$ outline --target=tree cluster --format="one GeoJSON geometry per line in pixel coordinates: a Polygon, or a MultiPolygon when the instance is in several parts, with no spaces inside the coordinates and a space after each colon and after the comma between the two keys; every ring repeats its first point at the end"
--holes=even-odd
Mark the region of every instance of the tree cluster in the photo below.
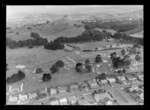
{"type": "Polygon", "coordinates": [[[64,62],[60,60],[59,60],[53,65],[52,65],[51,69],[50,67],[51,74],[54,74],[58,72],[60,68],[64,67],[64,62]]]}
{"type": "Polygon", "coordinates": [[[64,44],[58,43],[52,41],[44,45],[45,50],[46,49],[55,50],[59,50],[64,49],[64,44]]]}
{"type": "Polygon", "coordinates": [[[136,20],[138,21],[132,21],[131,23],[119,21],[114,21],[106,22],[100,21],[92,22],[94,21],[88,22],[82,22],[84,25],[85,29],[89,29],[87,30],[97,28],[108,29],[112,29],[118,32],[124,32],[135,29],[136,28],[140,25],[141,25],[143,21],[136,20]]]}
{"type": "Polygon", "coordinates": [[[16,41],[12,39],[6,37],[6,46],[10,47],[11,49],[23,47],[27,47],[31,48],[32,47],[36,47],[40,46],[45,45],[48,43],[47,39],[43,38],[42,39],[38,33],[31,33],[31,37],[34,39],[29,39],[22,41],[16,41]]]}
{"type": "Polygon", "coordinates": [[[19,81],[25,78],[25,73],[19,70],[18,73],[11,75],[13,76],[7,77],[6,82],[8,84],[14,83],[19,81]]]}
{"type": "Polygon", "coordinates": [[[51,80],[52,77],[51,74],[47,73],[44,73],[42,77],[42,81],[45,82],[51,80]]]}

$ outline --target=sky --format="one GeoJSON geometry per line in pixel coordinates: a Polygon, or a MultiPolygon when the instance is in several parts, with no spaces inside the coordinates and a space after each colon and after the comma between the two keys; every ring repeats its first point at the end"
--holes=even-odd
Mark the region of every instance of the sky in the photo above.
{"type": "Polygon", "coordinates": [[[42,5],[44,6],[40,5],[20,5],[16,6],[11,5],[7,5],[6,12],[7,16],[9,17],[22,15],[26,13],[39,13],[43,12],[43,13],[45,12],[55,14],[65,14],[85,12],[100,11],[104,11],[102,10],[109,11],[123,11],[121,12],[132,10],[142,9],[144,7],[141,5],[68,5],[70,6],[64,5],[42,5]]]}

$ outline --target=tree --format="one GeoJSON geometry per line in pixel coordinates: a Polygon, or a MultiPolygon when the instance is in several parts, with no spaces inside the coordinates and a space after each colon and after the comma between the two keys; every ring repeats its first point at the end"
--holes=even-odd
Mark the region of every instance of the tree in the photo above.
{"type": "Polygon", "coordinates": [[[97,55],[95,59],[95,62],[98,63],[102,63],[102,59],[101,55],[97,55]]]}
{"type": "Polygon", "coordinates": [[[101,80],[106,79],[107,75],[106,73],[101,73],[103,74],[99,74],[96,78],[96,79],[101,80]]]}
{"type": "Polygon", "coordinates": [[[90,64],[90,60],[88,58],[85,62],[85,64],[90,64]]]}
{"type": "Polygon", "coordinates": [[[54,64],[55,65],[52,65],[51,69],[50,67],[51,74],[57,73],[59,70],[58,66],[54,64]]]}
{"type": "Polygon", "coordinates": [[[55,64],[59,67],[64,67],[64,62],[60,60],[58,60],[55,64]]]}
{"type": "Polygon", "coordinates": [[[20,70],[19,69],[18,73],[14,74],[9,77],[7,77],[6,82],[8,84],[14,83],[19,81],[25,78],[25,73],[20,70]]]}
{"type": "Polygon", "coordinates": [[[83,72],[83,68],[82,63],[77,63],[75,68],[76,72],[81,73],[83,72]]]}
{"type": "Polygon", "coordinates": [[[92,70],[92,66],[90,65],[85,65],[86,72],[91,72],[92,70]]]}
{"type": "Polygon", "coordinates": [[[35,73],[37,73],[38,74],[43,72],[42,68],[37,68],[35,73]]]}
{"type": "Polygon", "coordinates": [[[121,52],[122,55],[125,55],[125,49],[122,49],[121,52]]]}
{"type": "Polygon", "coordinates": [[[140,55],[136,55],[135,58],[136,61],[140,61],[141,60],[141,56],[140,55]]]}
{"type": "Polygon", "coordinates": [[[48,73],[44,73],[42,77],[42,80],[43,82],[51,80],[52,76],[48,73]]]}
{"type": "Polygon", "coordinates": [[[110,54],[110,59],[113,59],[117,57],[117,53],[115,52],[114,52],[110,54]]]}

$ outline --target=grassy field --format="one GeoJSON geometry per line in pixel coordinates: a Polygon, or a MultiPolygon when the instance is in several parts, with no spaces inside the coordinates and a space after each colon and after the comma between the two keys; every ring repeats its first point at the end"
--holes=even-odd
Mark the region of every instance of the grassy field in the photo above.
{"type": "Polygon", "coordinates": [[[83,24],[79,22],[72,22],[68,20],[59,20],[57,21],[53,22],[55,23],[50,23],[41,25],[33,26],[35,25],[30,25],[24,26],[17,28],[9,30],[6,31],[6,36],[11,38],[17,41],[22,40],[31,39],[30,34],[32,32],[36,32],[40,34],[42,36],[40,37],[46,38],[50,41],[51,40],[56,39],[56,38],[61,36],[68,37],[74,37],[80,35],[85,30],[83,26],[78,28],[77,28],[72,25],[77,24],[83,24]],[[33,28],[29,30],[28,27],[29,27],[33,28]],[[19,34],[17,34],[15,33],[19,32],[19,34]]]}

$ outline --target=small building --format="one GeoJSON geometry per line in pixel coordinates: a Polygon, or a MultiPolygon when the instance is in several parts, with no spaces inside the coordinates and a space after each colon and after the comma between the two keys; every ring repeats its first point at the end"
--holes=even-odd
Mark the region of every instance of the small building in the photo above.
{"type": "Polygon", "coordinates": [[[54,100],[50,102],[50,105],[60,105],[58,100],[54,100]]]}
{"type": "Polygon", "coordinates": [[[100,81],[102,84],[107,84],[109,82],[105,79],[104,79],[100,81]]]}
{"type": "Polygon", "coordinates": [[[21,69],[25,68],[27,66],[21,65],[17,65],[16,68],[21,69]]]}
{"type": "Polygon", "coordinates": [[[75,51],[73,50],[75,49],[65,44],[64,47],[65,45],[64,50],[64,51],[71,52],[75,51]]]}
{"type": "Polygon", "coordinates": [[[59,86],[58,89],[59,94],[60,93],[64,93],[67,92],[68,89],[67,86],[59,86]]]}
{"type": "Polygon", "coordinates": [[[68,100],[69,104],[74,105],[78,102],[76,101],[78,101],[76,96],[70,96],[72,97],[68,97],[68,100]]]}
{"type": "Polygon", "coordinates": [[[28,95],[30,100],[31,99],[35,99],[37,97],[37,93],[35,91],[34,93],[29,93],[28,95]]]}
{"type": "Polygon", "coordinates": [[[8,102],[11,103],[17,103],[18,99],[18,97],[16,96],[12,96],[10,95],[8,99],[8,102]]]}
{"type": "Polygon", "coordinates": [[[110,78],[105,78],[111,83],[117,82],[116,81],[116,79],[114,78],[108,77],[110,78]]]}
{"type": "Polygon", "coordinates": [[[23,94],[19,94],[19,98],[18,103],[27,102],[28,100],[28,95],[25,94],[21,95],[23,94]]]}
{"type": "Polygon", "coordinates": [[[123,76],[117,76],[117,80],[118,79],[122,81],[125,81],[127,79],[123,76]]]}
{"type": "Polygon", "coordinates": [[[134,81],[138,79],[134,76],[130,75],[126,75],[126,78],[130,81],[134,81]]]}
{"type": "Polygon", "coordinates": [[[61,98],[60,100],[59,98],[60,105],[69,105],[68,102],[67,98],[61,98]]]}
{"type": "Polygon", "coordinates": [[[94,80],[89,80],[88,82],[90,86],[90,88],[98,88],[99,86],[96,81],[96,79],[92,79],[94,80]]]}
{"type": "Polygon", "coordinates": [[[77,84],[71,84],[69,87],[70,91],[73,92],[79,91],[79,85],[77,84]]]}
{"type": "Polygon", "coordinates": [[[51,96],[52,95],[56,95],[57,94],[57,90],[55,88],[51,88],[50,91],[51,96]]]}

